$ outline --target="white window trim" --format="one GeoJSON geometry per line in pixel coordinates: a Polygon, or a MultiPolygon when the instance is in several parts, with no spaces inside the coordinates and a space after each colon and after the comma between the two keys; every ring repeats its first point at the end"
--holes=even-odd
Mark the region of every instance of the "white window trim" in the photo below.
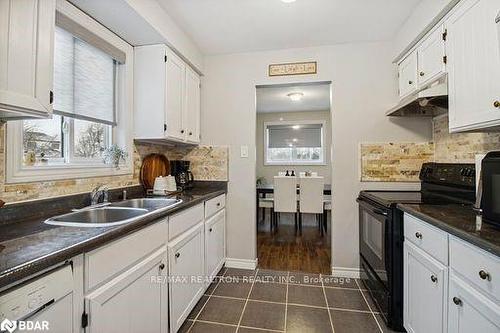
{"type": "Polygon", "coordinates": [[[326,160],[327,160],[325,143],[325,139],[326,121],[322,120],[298,120],[296,121],[284,121],[268,122],[264,122],[263,130],[264,140],[264,153],[263,160],[265,166],[323,166],[327,165],[326,160]],[[271,161],[267,161],[268,145],[268,132],[267,130],[268,126],[277,125],[309,125],[311,124],[321,124],[322,126],[321,142],[323,153],[322,152],[323,160],[318,162],[306,161],[301,162],[271,161]]]}
{"type": "Polygon", "coordinates": [[[119,125],[113,129],[113,142],[127,150],[128,156],[118,169],[108,164],[100,163],[74,163],[62,165],[52,165],[31,167],[23,165],[24,151],[23,153],[22,121],[7,122],[6,167],[6,183],[17,183],[95,177],[125,175],[133,173],[133,139],[132,135],[133,107],[133,47],[105,27],[65,0],[58,0],[56,9],[76,23],[84,27],[126,54],[126,62],[120,66],[117,72],[119,85],[117,93],[116,117],[119,125]]]}

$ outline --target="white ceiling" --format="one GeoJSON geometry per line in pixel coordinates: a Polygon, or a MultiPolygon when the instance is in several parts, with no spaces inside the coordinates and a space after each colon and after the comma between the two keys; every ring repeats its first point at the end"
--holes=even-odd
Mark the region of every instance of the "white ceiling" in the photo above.
{"type": "Polygon", "coordinates": [[[287,4],[279,0],[157,0],[184,31],[189,34],[205,54],[215,54],[306,47],[352,42],[390,40],[410,14],[412,10],[421,0],[297,0],[293,3],[287,4]]]}
{"type": "Polygon", "coordinates": [[[330,84],[319,84],[313,85],[309,84],[307,85],[297,85],[293,86],[287,85],[281,85],[261,87],[257,88],[257,113],[284,112],[317,111],[326,111],[330,110],[330,84]],[[304,94],[300,101],[292,101],[287,95],[294,92],[300,92],[304,94]]]}

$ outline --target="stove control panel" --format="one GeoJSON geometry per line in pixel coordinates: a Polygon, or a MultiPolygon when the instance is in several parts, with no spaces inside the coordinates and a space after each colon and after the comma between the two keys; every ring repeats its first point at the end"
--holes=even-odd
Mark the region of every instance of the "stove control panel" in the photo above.
{"type": "Polygon", "coordinates": [[[423,182],[443,184],[450,184],[462,186],[475,186],[475,164],[462,164],[440,163],[425,163],[422,167],[420,174],[420,180],[423,182]]]}

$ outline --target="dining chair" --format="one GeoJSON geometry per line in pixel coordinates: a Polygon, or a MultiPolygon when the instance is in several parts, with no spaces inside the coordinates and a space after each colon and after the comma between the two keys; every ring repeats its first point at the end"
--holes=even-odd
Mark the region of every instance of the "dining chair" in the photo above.
{"type": "Polygon", "coordinates": [[[324,198],[324,216],[323,227],[325,231],[326,234],[328,230],[328,224],[327,226],[328,218],[328,212],[331,212],[332,208],[332,196],[330,195],[325,195],[324,198]]]}
{"type": "Polygon", "coordinates": [[[300,186],[299,214],[299,229],[302,230],[302,214],[315,214],[317,220],[321,235],[323,235],[324,204],[323,194],[324,190],[324,177],[301,177],[299,182],[300,186]]]}
{"type": "Polygon", "coordinates": [[[271,233],[273,230],[273,226],[274,206],[274,198],[272,197],[261,197],[263,198],[259,198],[258,206],[260,210],[261,208],[262,210],[262,221],[265,221],[266,213],[265,215],[266,209],[270,209],[270,229],[271,233]]]}
{"type": "Polygon", "coordinates": [[[273,219],[274,223],[274,229],[277,230],[278,228],[280,213],[295,213],[295,231],[298,227],[297,214],[297,181],[296,177],[286,176],[274,176],[274,215],[275,215],[273,219]]]}

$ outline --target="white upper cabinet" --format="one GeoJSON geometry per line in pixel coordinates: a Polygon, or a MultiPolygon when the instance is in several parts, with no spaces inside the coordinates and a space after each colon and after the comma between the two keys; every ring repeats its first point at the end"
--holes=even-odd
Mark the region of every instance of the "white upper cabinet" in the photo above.
{"type": "Polygon", "coordinates": [[[195,72],[189,67],[186,67],[186,76],[185,78],[186,82],[185,86],[186,88],[185,97],[186,108],[185,117],[186,119],[184,123],[186,124],[186,141],[193,143],[200,143],[200,108],[201,100],[200,91],[201,83],[199,75],[195,72]]]}
{"type": "Polygon", "coordinates": [[[403,98],[417,90],[417,54],[415,51],[411,53],[398,64],[399,90],[399,94],[400,98],[403,98]]]}
{"type": "Polygon", "coordinates": [[[441,25],[429,34],[423,41],[417,49],[418,61],[418,87],[421,88],[432,82],[444,74],[446,70],[446,57],[445,43],[446,33],[444,27],[441,25]]]}
{"type": "Polygon", "coordinates": [[[500,11],[500,2],[496,0],[464,0],[446,22],[448,32],[447,43],[449,83],[449,107],[450,131],[454,132],[492,128],[500,126],[500,59],[499,30],[498,25],[495,21],[500,11]]]}
{"type": "Polygon", "coordinates": [[[166,124],[166,131],[165,133],[167,137],[179,140],[184,140],[186,135],[184,126],[185,122],[184,117],[186,117],[185,113],[185,104],[186,98],[185,94],[186,76],[186,66],[181,59],[167,49],[166,68],[166,108],[165,112],[166,124]]]}
{"type": "Polygon", "coordinates": [[[27,118],[33,117],[38,118],[46,118],[51,116],[53,94],[52,90],[55,17],[55,0],[0,0],[0,118],[4,119],[27,118]]]}
{"type": "Polygon", "coordinates": [[[200,76],[165,45],[160,44],[135,47],[134,86],[134,93],[135,115],[134,119],[135,129],[135,138],[140,140],[186,142],[193,144],[199,143],[200,133],[200,76]]]}

